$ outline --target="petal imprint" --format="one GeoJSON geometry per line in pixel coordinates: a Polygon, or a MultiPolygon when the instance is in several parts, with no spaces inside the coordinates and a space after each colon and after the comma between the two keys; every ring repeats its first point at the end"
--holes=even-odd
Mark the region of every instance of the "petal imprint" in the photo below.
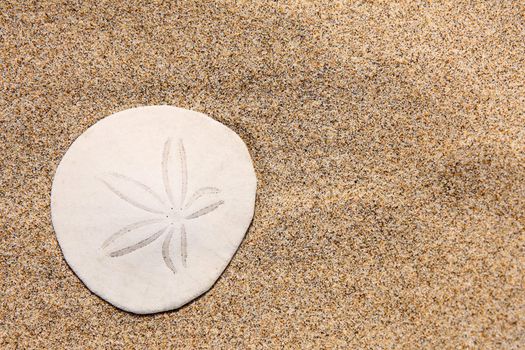
{"type": "Polygon", "coordinates": [[[169,232],[164,240],[162,248],[162,253],[164,261],[167,267],[174,273],[176,273],[176,269],[172,260],[170,256],[170,247],[171,241],[173,234],[173,227],[169,232]]]}
{"type": "Polygon", "coordinates": [[[181,256],[182,264],[185,268],[186,267],[187,255],[187,237],[185,227],[183,224],[181,227],[181,256]]]}
{"type": "Polygon", "coordinates": [[[196,191],[195,192],[187,203],[185,207],[185,209],[189,208],[194,202],[203,196],[211,194],[216,194],[220,193],[220,189],[213,187],[204,187],[202,188],[201,188],[196,191]]]}
{"type": "Polygon", "coordinates": [[[113,257],[117,257],[125,255],[130,253],[136,250],[144,247],[148,245],[157,239],[166,231],[167,227],[164,227],[164,228],[158,231],[152,235],[145,239],[135,244],[119,250],[110,253],[109,256],[113,257]]]}
{"type": "Polygon", "coordinates": [[[194,219],[207,214],[215,210],[225,202],[221,200],[205,207],[185,217],[185,219],[194,219]]]}
{"type": "Polygon", "coordinates": [[[186,154],[184,146],[182,140],[179,140],[179,154],[181,165],[181,189],[180,206],[180,210],[181,208],[182,210],[185,199],[187,190],[187,169],[186,154]]]}
{"type": "Polygon", "coordinates": [[[148,186],[143,183],[139,181],[124,175],[115,172],[110,174],[111,175],[116,178],[121,179],[128,182],[128,183],[136,185],[138,187],[148,194],[164,207],[165,203],[163,199],[148,186]]]}
{"type": "Polygon", "coordinates": [[[163,181],[165,188],[165,190],[170,202],[172,205],[174,204],[173,195],[171,187],[171,182],[169,176],[168,164],[170,159],[171,139],[167,139],[164,145],[162,161],[162,173],[163,181]]]}
{"type": "Polygon", "coordinates": [[[157,214],[161,214],[165,211],[157,209],[153,207],[145,205],[135,200],[118,189],[107,181],[103,179],[99,179],[108,187],[108,189],[120,198],[125,201],[132,205],[145,211],[157,214]]]}
{"type": "Polygon", "coordinates": [[[113,234],[102,244],[102,248],[104,248],[119,238],[127,233],[142,227],[153,224],[161,222],[163,219],[148,219],[150,220],[145,220],[136,222],[129,225],[125,226],[121,229],[113,234]]]}

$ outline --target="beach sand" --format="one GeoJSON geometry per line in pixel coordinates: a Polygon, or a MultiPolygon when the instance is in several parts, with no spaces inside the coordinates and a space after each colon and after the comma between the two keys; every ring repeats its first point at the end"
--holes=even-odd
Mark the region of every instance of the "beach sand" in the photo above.
{"type": "Polygon", "coordinates": [[[1,349],[187,348],[240,349],[244,348],[441,349],[524,349],[525,343],[525,4],[519,1],[401,3],[381,2],[310,2],[180,1],[166,2],[88,1],[81,4],[44,0],[35,5],[3,0],[0,4],[0,343],[1,349]],[[166,104],[204,112],[237,132],[249,147],[259,181],[254,222],[227,270],[208,293],[179,310],[150,316],[138,316],[121,311],[89,292],[64,261],[50,221],[50,190],[55,169],[72,141],[103,117],[129,107],[166,104]]]}

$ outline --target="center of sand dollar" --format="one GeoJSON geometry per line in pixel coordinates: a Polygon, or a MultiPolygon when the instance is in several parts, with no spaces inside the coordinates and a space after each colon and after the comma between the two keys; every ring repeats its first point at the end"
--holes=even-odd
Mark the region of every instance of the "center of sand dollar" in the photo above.
{"type": "Polygon", "coordinates": [[[170,208],[170,210],[166,216],[166,217],[171,225],[175,225],[183,223],[182,222],[183,217],[182,216],[182,211],[178,209],[172,208],[170,208]]]}

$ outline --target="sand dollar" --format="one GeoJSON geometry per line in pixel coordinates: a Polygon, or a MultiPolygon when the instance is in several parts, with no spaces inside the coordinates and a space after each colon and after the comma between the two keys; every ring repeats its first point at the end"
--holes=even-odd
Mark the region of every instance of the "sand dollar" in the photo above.
{"type": "Polygon", "coordinates": [[[229,263],[240,244],[253,218],[256,187],[256,178],[251,158],[245,144],[231,129],[201,113],[168,106],[148,106],[121,111],[101,120],[84,132],[70,147],[59,164],[53,182],[51,199],[52,219],[57,238],[67,263],[90,290],[113,305],[130,312],[142,314],[159,312],[178,308],[210,289],[229,263]]]}

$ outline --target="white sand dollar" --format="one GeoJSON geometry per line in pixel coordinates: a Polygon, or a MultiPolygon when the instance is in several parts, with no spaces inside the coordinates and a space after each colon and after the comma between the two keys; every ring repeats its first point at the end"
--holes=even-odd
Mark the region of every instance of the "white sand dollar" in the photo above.
{"type": "Polygon", "coordinates": [[[253,217],[256,188],[256,179],[250,155],[243,141],[231,129],[201,113],[168,106],[150,106],[129,109],[104,118],[84,132],[70,147],[59,164],[53,182],[51,199],[52,219],[58,241],[68,264],[90,290],[112,304],[127,311],[142,314],[159,312],[177,308],[209,290],[227,266],[242,240],[253,217]]]}

